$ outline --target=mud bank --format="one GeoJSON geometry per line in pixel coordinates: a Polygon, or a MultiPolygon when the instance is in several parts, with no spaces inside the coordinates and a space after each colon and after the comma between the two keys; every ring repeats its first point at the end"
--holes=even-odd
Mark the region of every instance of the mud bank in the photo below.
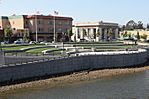
{"type": "Polygon", "coordinates": [[[98,70],[94,71],[86,72],[75,73],[70,75],[64,76],[53,78],[51,78],[43,80],[35,81],[24,83],[13,85],[6,86],[0,87],[0,95],[10,93],[16,92],[20,90],[32,89],[36,89],[44,87],[49,87],[47,88],[51,87],[51,88],[53,87],[62,86],[70,84],[72,84],[80,82],[92,80],[99,79],[105,77],[115,76],[119,75],[130,74],[138,72],[142,72],[146,70],[149,70],[149,66],[144,66],[146,67],[134,68],[117,69],[110,69],[98,70]]]}

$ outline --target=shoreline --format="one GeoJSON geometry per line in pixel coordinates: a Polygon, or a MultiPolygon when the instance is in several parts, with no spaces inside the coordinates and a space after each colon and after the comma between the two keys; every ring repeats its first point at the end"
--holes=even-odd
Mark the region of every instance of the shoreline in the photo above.
{"type": "Polygon", "coordinates": [[[139,72],[143,72],[144,71],[149,70],[149,66],[144,66],[146,67],[129,68],[119,69],[108,69],[98,70],[87,72],[74,73],[69,75],[63,76],[52,78],[47,79],[43,80],[33,81],[19,84],[13,85],[4,86],[0,87],[0,95],[11,93],[18,92],[16,91],[22,90],[33,89],[44,88],[48,86],[48,88],[58,87],[59,86],[63,86],[71,84],[73,84],[81,82],[94,80],[106,77],[119,76],[117,75],[131,74],[139,72]]]}

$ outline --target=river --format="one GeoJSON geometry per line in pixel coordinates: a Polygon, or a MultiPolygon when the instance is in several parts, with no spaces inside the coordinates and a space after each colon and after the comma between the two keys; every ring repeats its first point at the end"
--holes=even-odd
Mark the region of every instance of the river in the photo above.
{"type": "Polygon", "coordinates": [[[111,77],[106,77],[101,79],[90,81],[79,83],[71,85],[61,86],[53,88],[48,88],[48,86],[45,88],[32,89],[21,92],[15,93],[12,94],[12,93],[4,95],[5,96],[0,96],[0,99],[149,99],[149,70],[146,71],[132,74],[130,74],[111,77]]]}

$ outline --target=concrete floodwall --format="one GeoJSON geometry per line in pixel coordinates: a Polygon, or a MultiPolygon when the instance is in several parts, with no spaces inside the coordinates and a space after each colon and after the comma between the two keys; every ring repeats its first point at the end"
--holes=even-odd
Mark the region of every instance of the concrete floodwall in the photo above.
{"type": "Polygon", "coordinates": [[[48,61],[38,62],[27,64],[18,65],[14,66],[2,67],[0,69],[0,82],[11,81],[16,80],[29,78],[41,76],[48,75],[58,74],[70,72],[83,70],[90,69],[110,68],[116,67],[121,68],[121,67],[134,66],[143,63],[147,61],[147,53],[145,50],[141,50],[141,51],[128,52],[124,53],[115,53],[111,54],[111,53],[95,55],[86,55],[74,57],[64,58],[53,60],[48,61]]]}
{"type": "Polygon", "coordinates": [[[4,54],[1,50],[0,53],[0,65],[1,65],[5,64],[4,55],[4,54]]]}

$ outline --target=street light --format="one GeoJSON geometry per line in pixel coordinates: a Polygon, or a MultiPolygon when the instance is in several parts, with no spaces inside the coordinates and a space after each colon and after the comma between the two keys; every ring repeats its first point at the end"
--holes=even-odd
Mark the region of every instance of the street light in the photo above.
{"type": "Polygon", "coordinates": [[[62,32],[62,45],[63,49],[62,47],[63,54],[64,56],[64,46],[65,34],[66,33],[62,32]]]}

